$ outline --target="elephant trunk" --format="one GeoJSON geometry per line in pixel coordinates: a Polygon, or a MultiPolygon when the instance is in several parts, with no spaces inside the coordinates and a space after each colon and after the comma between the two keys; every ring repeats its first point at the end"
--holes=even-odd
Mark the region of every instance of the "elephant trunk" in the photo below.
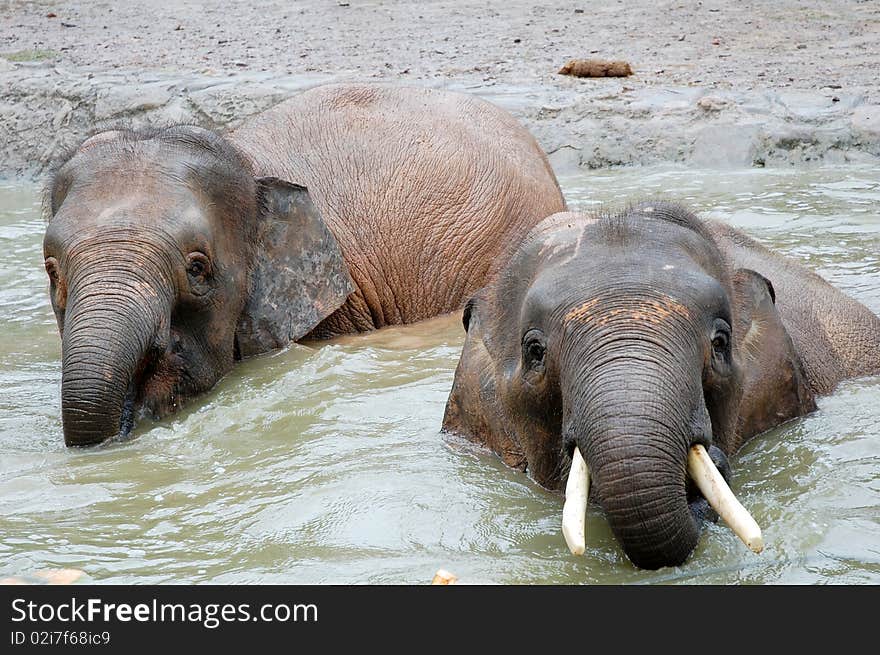
{"type": "Polygon", "coordinates": [[[601,502],[613,531],[631,561],[640,568],[653,569],[682,564],[693,550],[699,538],[699,528],[689,508],[686,490],[685,466],[686,452],[683,447],[680,455],[661,454],[652,446],[658,437],[646,427],[637,434],[634,429],[612,430],[600,449],[614,454],[592,468],[601,502]]]}
{"type": "Polygon", "coordinates": [[[671,358],[665,348],[654,353],[645,351],[644,343],[618,343],[602,352],[575,353],[575,373],[564,382],[564,427],[567,443],[578,447],[585,458],[594,492],[606,514],[613,532],[632,562],[642,568],[653,569],[681,564],[692,551],[699,539],[699,527],[688,504],[687,462],[688,450],[692,443],[704,443],[712,437],[701,389],[695,388],[693,372],[683,371],[682,358],[671,358]]]}
{"type": "Polygon", "coordinates": [[[137,377],[151,356],[166,348],[172,291],[170,276],[161,274],[155,258],[145,257],[143,250],[120,253],[118,247],[111,257],[101,254],[102,248],[92,245],[89,256],[79,257],[71,267],[68,286],[69,292],[62,336],[62,418],[65,443],[69,446],[82,446],[99,443],[107,439],[131,431],[137,377]]]}

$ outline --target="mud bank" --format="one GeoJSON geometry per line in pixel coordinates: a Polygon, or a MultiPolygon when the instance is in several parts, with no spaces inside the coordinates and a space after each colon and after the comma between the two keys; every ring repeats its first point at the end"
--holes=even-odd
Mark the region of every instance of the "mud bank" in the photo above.
{"type": "Polygon", "coordinates": [[[513,112],[537,137],[558,170],[669,162],[716,168],[880,160],[880,36],[880,6],[856,0],[836,3],[784,0],[776,3],[672,2],[629,2],[599,7],[576,2],[543,6],[512,0],[505,2],[434,2],[430,3],[334,2],[265,3],[256,11],[249,5],[206,2],[180,7],[168,1],[123,8],[108,2],[10,3],[0,18],[0,176],[39,176],[62,153],[90,133],[120,123],[135,125],[187,122],[214,129],[233,127],[245,118],[313,85],[337,81],[384,81],[446,88],[477,94],[513,112]],[[555,73],[568,58],[595,55],[630,61],[636,73],[630,78],[572,79],[555,73]]]}

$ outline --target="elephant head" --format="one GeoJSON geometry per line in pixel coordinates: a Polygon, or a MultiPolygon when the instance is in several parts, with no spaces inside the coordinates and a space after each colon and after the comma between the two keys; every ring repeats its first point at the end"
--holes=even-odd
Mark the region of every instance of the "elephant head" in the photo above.
{"type": "Polygon", "coordinates": [[[498,276],[466,304],[463,319],[467,335],[444,417],[444,429],[471,437],[499,453],[508,465],[526,470],[540,485],[560,491],[573,460],[584,461],[592,482],[592,498],[602,507],[619,542],[633,563],[645,569],[682,563],[695,547],[703,518],[714,515],[688,472],[690,450],[701,445],[724,476],[730,474],[725,457],[736,449],[747,431],[761,428],[771,415],[775,423],[807,412],[815,406],[798,356],[775,307],[772,283],[752,270],[732,270],[703,221],[676,205],[657,203],[636,205],[617,215],[555,214],[538,225],[508,254],[498,276]]]}
{"type": "Polygon", "coordinates": [[[130,431],[134,418],[142,412],[160,417],[176,410],[185,399],[212,387],[231,367],[236,359],[282,346],[303,335],[342,304],[354,288],[338,246],[305,188],[276,178],[254,178],[249,161],[225,139],[202,128],[180,126],[153,131],[109,131],[87,139],[56,172],[47,188],[48,225],[44,240],[45,265],[50,281],[50,297],[62,338],[62,419],[66,445],[94,444],[130,431]]]}

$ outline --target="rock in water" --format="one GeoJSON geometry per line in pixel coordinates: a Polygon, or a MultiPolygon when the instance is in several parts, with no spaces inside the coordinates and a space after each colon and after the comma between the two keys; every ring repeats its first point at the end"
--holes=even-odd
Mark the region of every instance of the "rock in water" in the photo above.
{"type": "Polygon", "coordinates": [[[439,569],[434,576],[431,583],[433,585],[447,585],[456,584],[458,578],[453,574],[443,569],[439,569]]]}
{"type": "Polygon", "coordinates": [[[622,61],[610,61],[598,59],[572,59],[565,64],[557,73],[564,75],[569,75],[577,77],[626,77],[633,74],[632,68],[628,62],[622,61]]]}
{"type": "Polygon", "coordinates": [[[83,571],[76,569],[53,569],[38,571],[27,575],[14,576],[0,579],[0,585],[24,585],[33,584],[64,585],[71,584],[77,581],[84,575],[83,571]]]}

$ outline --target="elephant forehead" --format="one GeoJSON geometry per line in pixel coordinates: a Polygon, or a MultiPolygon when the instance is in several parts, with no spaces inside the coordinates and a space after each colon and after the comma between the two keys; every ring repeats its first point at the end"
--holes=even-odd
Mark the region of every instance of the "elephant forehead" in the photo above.
{"type": "Polygon", "coordinates": [[[621,319],[645,322],[657,325],[663,325],[674,319],[691,319],[691,313],[689,309],[677,300],[668,296],[657,298],[627,299],[625,303],[618,301],[611,303],[601,297],[593,298],[568,310],[563,319],[565,325],[576,323],[603,326],[621,319]]]}
{"type": "Polygon", "coordinates": [[[134,195],[127,197],[106,198],[102,203],[102,199],[95,199],[89,208],[97,223],[102,224],[110,224],[135,220],[142,224],[157,222],[163,222],[168,219],[167,215],[172,213],[174,222],[189,222],[198,220],[201,216],[200,209],[193,198],[179,198],[165,197],[151,193],[134,195]]]}
{"type": "Polygon", "coordinates": [[[98,188],[93,186],[73,190],[50,223],[69,224],[79,230],[87,226],[104,229],[110,227],[137,226],[147,229],[159,227],[175,232],[189,228],[197,228],[203,230],[207,228],[203,208],[199,199],[188,189],[169,189],[154,184],[122,189],[117,186],[98,188]]]}

